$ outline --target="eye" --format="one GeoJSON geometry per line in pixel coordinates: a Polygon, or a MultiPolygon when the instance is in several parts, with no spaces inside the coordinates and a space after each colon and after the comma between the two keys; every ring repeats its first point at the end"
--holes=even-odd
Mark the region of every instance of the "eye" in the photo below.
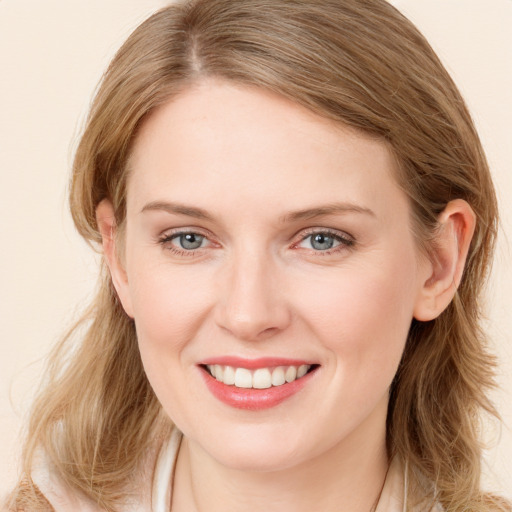
{"type": "Polygon", "coordinates": [[[321,251],[328,250],[332,248],[339,243],[334,237],[326,233],[318,233],[309,236],[310,242],[313,249],[321,251]]]}
{"type": "Polygon", "coordinates": [[[157,240],[163,247],[179,255],[194,254],[194,251],[207,247],[210,243],[209,239],[205,235],[191,231],[188,232],[180,231],[181,232],[167,233],[157,240]]]}
{"type": "Polygon", "coordinates": [[[180,248],[187,250],[194,250],[200,248],[204,246],[206,241],[206,237],[197,233],[182,233],[172,237],[170,240],[178,244],[179,244],[180,248]]]}
{"type": "Polygon", "coordinates": [[[354,245],[354,241],[347,235],[326,230],[321,231],[315,231],[308,234],[302,238],[296,247],[307,249],[311,249],[316,252],[324,252],[329,254],[332,251],[342,250],[344,248],[350,247],[354,245]]]}

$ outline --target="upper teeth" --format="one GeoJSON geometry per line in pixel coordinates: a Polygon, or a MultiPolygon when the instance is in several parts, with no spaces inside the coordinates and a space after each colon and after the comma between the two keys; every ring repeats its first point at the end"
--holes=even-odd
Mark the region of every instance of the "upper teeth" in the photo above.
{"type": "Polygon", "coordinates": [[[264,389],[292,382],[297,379],[302,377],[307,373],[311,366],[305,364],[298,366],[281,366],[273,368],[260,368],[255,370],[251,370],[244,368],[236,368],[231,366],[213,365],[207,365],[207,368],[213,377],[227,385],[233,385],[240,388],[247,388],[264,389]]]}

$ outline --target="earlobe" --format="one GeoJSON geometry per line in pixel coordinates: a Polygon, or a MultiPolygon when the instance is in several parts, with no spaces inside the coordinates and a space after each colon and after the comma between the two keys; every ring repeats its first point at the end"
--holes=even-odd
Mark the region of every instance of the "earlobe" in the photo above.
{"type": "Polygon", "coordinates": [[[430,272],[428,278],[424,281],[415,305],[414,316],[418,321],[429,321],[434,319],[442,313],[451,302],[461,281],[465,264],[476,223],[476,217],[470,205],[465,200],[457,199],[450,202],[439,216],[438,229],[433,242],[429,268],[430,272]]]}
{"type": "Polygon", "coordinates": [[[104,257],[110,272],[113,284],[125,311],[133,319],[132,308],[129,291],[127,275],[119,256],[119,252],[116,243],[116,222],[114,210],[112,203],[108,200],[104,199],[98,205],[96,209],[96,217],[98,228],[101,234],[103,251],[104,257]]]}

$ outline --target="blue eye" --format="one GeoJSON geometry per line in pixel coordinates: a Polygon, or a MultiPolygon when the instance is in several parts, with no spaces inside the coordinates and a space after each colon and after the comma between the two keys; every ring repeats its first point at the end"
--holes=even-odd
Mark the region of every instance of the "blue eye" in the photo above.
{"type": "Polygon", "coordinates": [[[332,251],[342,250],[353,246],[355,242],[349,236],[342,233],[328,231],[322,231],[318,230],[305,235],[296,247],[312,250],[316,252],[324,252],[329,254],[329,251],[334,250],[332,251]]]}
{"type": "Polygon", "coordinates": [[[339,241],[332,236],[327,233],[317,233],[309,236],[310,242],[312,248],[319,251],[323,251],[328,250],[339,244],[339,241]]]}
{"type": "Polygon", "coordinates": [[[181,248],[187,250],[194,250],[202,247],[205,241],[205,237],[196,233],[182,233],[171,238],[173,241],[176,240],[181,248]]]}
{"type": "Polygon", "coordinates": [[[209,249],[214,249],[220,246],[212,240],[209,235],[200,233],[196,231],[177,231],[164,234],[156,240],[161,247],[167,252],[179,258],[198,258],[203,257],[210,252],[209,249]]]}

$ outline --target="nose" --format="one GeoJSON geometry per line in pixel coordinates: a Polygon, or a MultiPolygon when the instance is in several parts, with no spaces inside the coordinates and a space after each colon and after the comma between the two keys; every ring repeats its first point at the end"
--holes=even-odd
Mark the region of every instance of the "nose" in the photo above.
{"type": "Polygon", "coordinates": [[[280,274],[275,263],[269,255],[252,253],[246,250],[243,256],[233,259],[228,266],[219,287],[218,300],[216,307],[216,324],[239,340],[254,341],[267,339],[286,329],[291,320],[291,314],[280,274]]]}

